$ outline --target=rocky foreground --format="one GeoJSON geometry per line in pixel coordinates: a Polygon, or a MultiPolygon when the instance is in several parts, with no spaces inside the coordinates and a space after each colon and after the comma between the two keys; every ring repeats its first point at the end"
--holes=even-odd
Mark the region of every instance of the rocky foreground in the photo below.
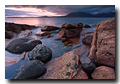
{"type": "MultiPolygon", "coordinates": [[[[32,79],[30,78],[39,79],[115,79],[115,18],[112,18],[98,23],[94,32],[94,35],[92,31],[90,31],[84,32],[86,31],[82,31],[83,27],[83,24],[81,23],[67,24],[62,24],[64,25],[60,28],[59,29],[59,33],[58,34],[60,38],[56,38],[55,40],[61,40],[65,45],[70,43],[73,45],[72,50],[64,54],[61,57],[50,60],[50,59],[52,56],[52,51],[47,46],[43,45],[42,46],[42,42],[38,42],[36,45],[36,41],[37,40],[25,37],[24,38],[24,40],[22,40],[23,38],[19,38],[14,40],[13,42],[17,42],[15,41],[18,40],[23,41],[22,44],[18,43],[20,44],[13,43],[7,44],[10,45],[6,47],[6,50],[10,48],[9,52],[11,49],[13,53],[18,52],[18,50],[23,50],[20,53],[24,52],[23,48],[26,43],[26,46],[30,44],[32,46],[33,44],[34,48],[33,46],[29,51],[28,56],[31,61],[23,65],[17,70],[16,71],[12,78],[13,79],[32,79]],[[82,39],[82,42],[79,38],[80,35],[84,35],[85,38],[82,39]]],[[[46,28],[42,30],[45,30],[47,28],[49,29],[49,27],[44,27],[46,28]]],[[[55,30],[58,29],[54,27],[53,29],[55,30]]],[[[48,33],[44,35],[48,35],[51,33],[48,33]]],[[[40,35],[41,37],[41,33],[36,35],[40,35]]],[[[52,30],[48,30],[48,31],[52,31],[52,30]]]]}

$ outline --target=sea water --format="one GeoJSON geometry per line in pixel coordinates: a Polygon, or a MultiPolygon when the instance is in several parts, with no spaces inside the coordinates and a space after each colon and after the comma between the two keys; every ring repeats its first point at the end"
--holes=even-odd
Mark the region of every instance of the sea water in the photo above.
{"type": "MultiPolygon", "coordinates": [[[[32,35],[28,37],[30,37],[41,40],[43,45],[45,45],[49,47],[52,51],[52,56],[51,60],[53,59],[61,56],[65,53],[70,51],[71,49],[72,51],[72,45],[66,46],[61,42],[63,41],[57,41],[53,39],[58,38],[57,33],[60,31],[53,31],[52,34],[53,35],[55,36],[53,37],[40,39],[40,37],[35,35],[35,33],[40,32],[42,31],[40,29],[45,26],[48,25],[61,27],[62,24],[66,23],[68,24],[73,23],[77,23],[82,22],[80,23],[92,25],[97,24],[97,23],[107,19],[109,18],[5,18],[5,22],[15,23],[20,24],[25,24],[39,26],[39,28],[35,29],[32,30],[32,35]]],[[[15,72],[16,70],[17,69],[22,65],[28,62],[29,60],[27,54],[26,56],[27,57],[23,60],[20,59],[21,55],[22,54],[13,54],[5,50],[5,59],[6,59],[5,61],[6,65],[8,61],[12,62],[16,62],[10,65],[5,66],[5,78],[7,79],[11,79],[11,78],[15,72]]],[[[88,30],[95,30],[95,27],[93,27],[88,30]]],[[[18,38],[17,36],[12,39],[11,40],[18,38]]],[[[7,46],[7,45],[8,44],[4,45],[7,46]]],[[[30,52],[26,53],[28,54],[30,52]]]]}

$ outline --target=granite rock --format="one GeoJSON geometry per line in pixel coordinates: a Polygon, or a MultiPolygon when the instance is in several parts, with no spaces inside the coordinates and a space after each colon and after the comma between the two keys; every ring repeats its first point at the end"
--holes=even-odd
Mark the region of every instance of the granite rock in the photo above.
{"type": "Polygon", "coordinates": [[[92,44],[91,42],[91,47],[89,57],[95,64],[100,65],[104,65],[108,66],[115,67],[115,16],[114,18],[108,19],[98,23],[95,30],[93,37],[92,44]]]}
{"type": "Polygon", "coordinates": [[[80,32],[81,32],[83,28],[83,24],[81,23],[75,23],[71,24],[63,24],[61,28],[60,29],[59,34],[58,32],[59,37],[64,38],[69,38],[76,37],[80,36],[80,32]]]}
{"type": "Polygon", "coordinates": [[[115,73],[113,68],[108,67],[104,66],[99,66],[101,67],[97,67],[91,75],[93,79],[115,79],[115,73]]]}

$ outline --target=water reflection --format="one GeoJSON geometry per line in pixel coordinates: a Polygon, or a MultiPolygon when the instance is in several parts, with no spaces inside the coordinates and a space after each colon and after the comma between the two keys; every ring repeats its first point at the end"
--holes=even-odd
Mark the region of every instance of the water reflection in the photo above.
{"type": "Polygon", "coordinates": [[[64,41],[62,41],[65,46],[67,45],[71,45],[80,43],[81,39],[80,41],[80,35],[79,37],[69,38],[68,38],[64,41]]]}
{"type": "Polygon", "coordinates": [[[39,25],[39,23],[41,23],[39,19],[37,18],[11,18],[13,19],[9,18],[5,18],[6,22],[11,22],[15,23],[22,24],[35,25],[39,25]]]}
{"type": "Polygon", "coordinates": [[[20,57],[13,57],[5,56],[5,67],[7,67],[13,65],[13,64],[18,62],[20,59],[20,57]]]}
{"type": "Polygon", "coordinates": [[[13,19],[9,18],[5,18],[6,21],[4,22],[11,22],[19,24],[26,24],[31,25],[42,26],[43,27],[47,25],[51,25],[56,24],[54,20],[46,18],[11,18],[13,19]]]}

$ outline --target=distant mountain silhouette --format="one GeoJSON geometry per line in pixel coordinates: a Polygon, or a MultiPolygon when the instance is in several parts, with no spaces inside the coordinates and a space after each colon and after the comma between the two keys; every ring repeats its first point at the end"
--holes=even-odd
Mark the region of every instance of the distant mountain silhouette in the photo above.
{"type": "Polygon", "coordinates": [[[75,12],[71,13],[65,16],[66,17],[115,17],[115,12],[102,13],[98,14],[93,14],[82,12],[75,12]]]}
{"type": "Polygon", "coordinates": [[[115,17],[115,12],[111,12],[105,13],[94,14],[82,12],[75,12],[71,13],[67,14],[69,15],[63,16],[46,16],[32,17],[7,17],[10,18],[60,18],[63,17],[61,18],[70,17],[115,17]]]}

